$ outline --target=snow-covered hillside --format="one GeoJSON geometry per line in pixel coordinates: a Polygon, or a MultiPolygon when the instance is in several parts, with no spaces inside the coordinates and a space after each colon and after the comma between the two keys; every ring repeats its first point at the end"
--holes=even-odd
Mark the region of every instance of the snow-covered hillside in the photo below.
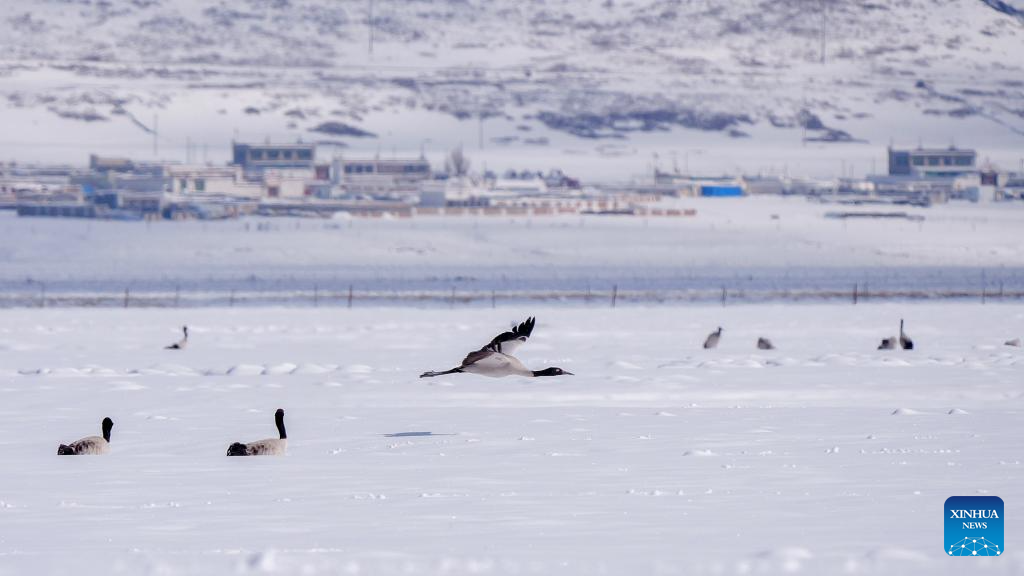
{"type": "Polygon", "coordinates": [[[1,143],[3,156],[81,162],[86,150],[154,156],[150,129],[159,129],[160,157],[225,160],[230,139],[301,138],[347,146],[348,153],[441,151],[464,141],[490,168],[557,163],[601,177],[634,175],[656,162],[668,168],[672,153],[712,170],[838,171],[842,157],[859,173],[867,172],[884,144],[955,143],[980,147],[984,157],[1015,164],[1024,133],[1023,20],[1012,3],[975,0],[904,0],[900,2],[775,0],[731,2],[648,0],[589,2],[566,0],[424,0],[416,2],[296,0],[249,0],[242,2],[8,0],[0,25],[0,119],[11,129],[1,143]]]}
{"type": "Polygon", "coordinates": [[[902,305],[766,306],[591,310],[548,307],[466,311],[385,309],[343,310],[0,310],[0,575],[348,574],[402,575],[779,574],[1022,574],[1024,556],[1018,546],[1023,502],[1021,354],[1001,341],[1022,334],[1020,306],[902,305]],[[561,365],[577,374],[572,377],[494,380],[465,374],[421,381],[421,370],[445,368],[526,314],[537,314],[537,330],[518,355],[531,366],[561,365]],[[943,502],[951,495],[998,495],[1006,502],[1006,555],[998,559],[946,558],[942,549],[943,502]],[[286,408],[290,454],[281,458],[227,459],[227,444],[271,436],[277,407],[286,408]],[[95,433],[104,415],[115,420],[110,456],[69,458],[55,456],[57,444],[95,433]],[[911,352],[875,351],[878,339],[892,334],[901,315],[918,346],[911,352]],[[162,350],[184,322],[192,327],[191,346],[183,352],[162,350]],[[726,329],[719,350],[699,349],[705,334],[719,324],[726,329]],[[772,337],[778,351],[754,350],[757,336],[772,337]]]}

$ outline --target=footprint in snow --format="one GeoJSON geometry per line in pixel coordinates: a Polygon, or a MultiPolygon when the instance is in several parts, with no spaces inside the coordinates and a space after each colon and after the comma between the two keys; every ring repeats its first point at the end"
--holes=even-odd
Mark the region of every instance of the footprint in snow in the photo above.
{"type": "Polygon", "coordinates": [[[333,365],[305,364],[301,364],[296,366],[292,373],[297,375],[306,374],[324,374],[336,370],[338,366],[333,365]]]}
{"type": "Polygon", "coordinates": [[[146,390],[147,386],[138,383],[132,382],[113,382],[109,390],[118,391],[137,391],[146,390]]]}
{"type": "Polygon", "coordinates": [[[351,374],[367,374],[373,372],[373,368],[367,365],[355,364],[353,365],[345,366],[344,372],[351,374]]]}
{"type": "Polygon", "coordinates": [[[291,374],[299,367],[295,364],[286,362],[286,363],[277,364],[272,366],[268,366],[263,373],[267,375],[282,375],[291,374]]]}

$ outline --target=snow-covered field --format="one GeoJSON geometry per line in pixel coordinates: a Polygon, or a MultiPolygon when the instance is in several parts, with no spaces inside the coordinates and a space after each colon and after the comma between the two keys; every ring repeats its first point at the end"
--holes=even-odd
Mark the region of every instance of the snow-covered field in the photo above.
{"type": "Polygon", "coordinates": [[[0,574],[210,574],[274,572],[296,574],[1024,574],[1024,555],[1019,549],[1024,488],[1022,354],[1002,341],[1022,334],[1024,311],[1017,305],[925,304],[711,306],[601,309],[557,307],[454,310],[385,308],[112,310],[96,309],[0,309],[0,574]],[[950,495],[998,495],[1006,502],[1006,555],[998,558],[948,558],[942,552],[943,501],[950,495]],[[537,315],[538,329],[519,355],[531,367],[558,365],[578,375],[560,378],[492,380],[464,374],[421,381],[422,370],[447,368],[512,322],[537,315]],[[274,410],[286,408],[290,447],[284,458],[227,459],[228,443],[272,436],[274,410]],[[112,453],[106,457],[57,458],[56,444],[97,432],[102,417],[113,417],[112,453]],[[918,347],[913,352],[875,351],[879,338],[894,334],[901,316],[918,347]],[[181,353],[163,350],[184,322],[191,326],[192,346],[181,353]],[[716,325],[726,329],[719,350],[704,351],[699,344],[716,325]],[[772,337],[778,351],[754,350],[757,336],[772,337]]]}
{"type": "Polygon", "coordinates": [[[1024,290],[1024,249],[1018,239],[1024,222],[1024,203],[978,205],[959,202],[927,208],[852,207],[808,202],[802,198],[755,197],[739,199],[683,199],[670,201],[674,207],[696,209],[696,217],[651,218],[583,216],[489,217],[420,217],[409,219],[312,220],[308,219],[249,219],[218,222],[116,222],[0,216],[0,296],[59,297],[77,293],[106,293],[119,303],[125,287],[137,295],[158,291],[171,299],[179,287],[186,303],[194,292],[219,292],[225,305],[230,289],[242,294],[282,294],[282,301],[310,302],[316,285],[325,301],[343,301],[351,284],[358,297],[368,292],[413,294],[434,293],[444,298],[454,288],[460,294],[504,295],[511,292],[540,294],[592,290],[608,294],[614,284],[622,290],[665,292],[707,289],[714,299],[723,285],[733,292],[798,289],[851,291],[855,282],[872,290],[980,290],[983,279],[989,292],[1024,290]],[[847,221],[825,218],[826,212],[833,211],[900,211],[925,218],[919,222],[892,219],[847,221]]]}

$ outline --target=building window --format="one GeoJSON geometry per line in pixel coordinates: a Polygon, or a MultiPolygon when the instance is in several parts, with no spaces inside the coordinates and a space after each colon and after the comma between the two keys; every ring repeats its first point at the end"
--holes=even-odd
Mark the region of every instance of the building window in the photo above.
{"type": "Polygon", "coordinates": [[[913,157],[912,160],[912,164],[915,166],[923,166],[924,164],[924,158],[920,157],[913,157]]]}
{"type": "Polygon", "coordinates": [[[205,179],[199,178],[197,178],[194,185],[197,192],[204,192],[205,190],[205,179]]]}
{"type": "Polygon", "coordinates": [[[262,160],[264,155],[262,150],[252,150],[251,149],[250,154],[252,160],[262,160]]]}
{"type": "Polygon", "coordinates": [[[181,192],[183,192],[187,191],[188,185],[188,180],[183,178],[179,180],[179,184],[181,192]]]}
{"type": "Polygon", "coordinates": [[[312,151],[307,149],[303,149],[298,151],[298,158],[301,160],[312,160],[312,151]]]}
{"type": "Polygon", "coordinates": [[[267,155],[268,159],[272,160],[276,160],[278,159],[280,155],[280,151],[278,150],[268,150],[267,155]]]}
{"type": "Polygon", "coordinates": [[[292,151],[288,150],[284,150],[286,151],[283,151],[283,158],[287,160],[291,160],[292,158],[292,151]]]}

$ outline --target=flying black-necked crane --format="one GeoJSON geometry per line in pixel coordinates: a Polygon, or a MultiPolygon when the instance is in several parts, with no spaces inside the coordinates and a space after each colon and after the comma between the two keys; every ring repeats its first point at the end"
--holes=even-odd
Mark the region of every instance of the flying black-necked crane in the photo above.
{"type": "Polygon", "coordinates": [[[572,375],[572,373],[557,367],[551,367],[541,370],[531,370],[511,354],[529,339],[535,325],[535,318],[531,317],[512,329],[498,335],[488,344],[478,350],[469,353],[458,367],[443,371],[428,371],[420,375],[421,378],[432,377],[456,373],[469,373],[492,377],[518,376],[533,377],[572,375]]]}

